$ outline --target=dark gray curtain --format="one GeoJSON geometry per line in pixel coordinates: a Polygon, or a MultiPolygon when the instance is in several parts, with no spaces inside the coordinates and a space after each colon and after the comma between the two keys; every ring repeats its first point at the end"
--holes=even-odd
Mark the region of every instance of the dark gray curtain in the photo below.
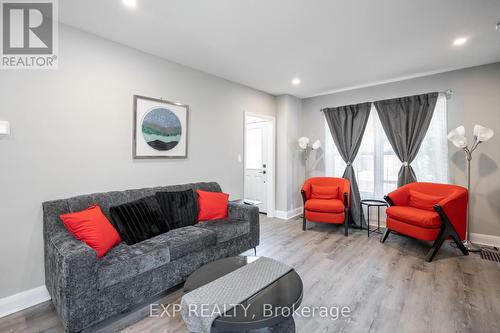
{"type": "Polygon", "coordinates": [[[358,152],[370,113],[371,103],[364,103],[360,104],[331,108],[326,108],[322,110],[324,114],[334,141],[337,148],[341,156],[347,165],[342,178],[350,179],[351,189],[350,201],[351,205],[351,219],[358,227],[364,224],[364,217],[360,217],[361,210],[359,189],[357,183],[354,171],[352,164],[358,152]]]}
{"type": "Polygon", "coordinates": [[[417,180],[414,170],[411,166],[411,162],[415,159],[425,136],[432,118],[438,95],[437,91],[432,93],[378,101],[374,103],[384,130],[393,149],[400,160],[403,164],[399,171],[398,178],[398,187],[399,187],[417,180]]]}

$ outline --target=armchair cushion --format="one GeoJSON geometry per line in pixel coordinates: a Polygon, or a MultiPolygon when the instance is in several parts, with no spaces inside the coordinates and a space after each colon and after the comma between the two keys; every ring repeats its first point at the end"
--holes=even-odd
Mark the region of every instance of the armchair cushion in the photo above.
{"type": "Polygon", "coordinates": [[[345,208],[343,202],[338,199],[308,199],[305,204],[305,209],[309,211],[321,212],[330,213],[343,213],[345,208]]]}
{"type": "Polygon", "coordinates": [[[311,199],[337,199],[339,194],[339,187],[337,186],[328,186],[314,185],[315,184],[311,185],[311,199]]]}
{"type": "Polygon", "coordinates": [[[437,212],[426,210],[420,209],[412,207],[398,206],[392,206],[386,209],[387,216],[393,219],[423,228],[428,228],[433,229],[441,227],[441,220],[437,212]]]}
{"type": "Polygon", "coordinates": [[[409,206],[412,207],[425,210],[434,211],[434,210],[433,206],[439,203],[443,198],[442,196],[436,196],[423,193],[416,191],[410,190],[409,193],[409,206]]]}

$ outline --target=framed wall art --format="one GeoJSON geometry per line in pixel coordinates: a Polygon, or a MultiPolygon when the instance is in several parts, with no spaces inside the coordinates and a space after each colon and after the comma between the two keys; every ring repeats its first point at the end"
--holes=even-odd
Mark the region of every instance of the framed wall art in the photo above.
{"type": "Polygon", "coordinates": [[[139,159],[154,158],[187,158],[188,120],[189,106],[185,104],[135,95],[134,96],[134,125],[133,148],[133,158],[139,159]]]}

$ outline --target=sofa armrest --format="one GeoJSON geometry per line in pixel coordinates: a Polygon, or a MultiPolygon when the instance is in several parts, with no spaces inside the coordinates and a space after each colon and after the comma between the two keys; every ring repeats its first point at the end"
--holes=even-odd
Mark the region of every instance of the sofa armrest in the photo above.
{"type": "Polygon", "coordinates": [[[85,243],[77,239],[68,232],[61,232],[54,235],[50,235],[48,238],[48,246],[53,248],[53,252],[67,267],[72,264],[78,263],[82,264],[82,261],[88,262],[94,267],[97,263],[97,256],[95,251],[85,243]]]}
{"type": "Polygon", "coordinates": [[[234,220],[242,220],[250,222],[250,230],[251,236],[254,246],[259,245],[260,238],[259,215],[259,210],[257,206],[249,205],[241,203],[229,202],[228,209],[228,214],[229,219],[234,220]]]}
{"type": "Polygon", "coordinates": [[[82,316],[88,309],[79,309],[78,303],[87,304],[87,300],[96,298],[98,293],[97,286],[97,259],[96,252],[84,243],[76,239],[68,232],[61,232],[51,235],[46,235],[45,252],[45,282],[54,304],[64,323],[72,321],[72,318],[82,316]]]}
{"type": "Polygon", "coordinates": [[[84,305],[94,302],[98,294],[97,285],[97,257],[95,251],[84,243],[76,239],[64,226],[60,220],[59,215],[70,212],[66,200],[43,202],[43,230],[45,274],[45,283],[57,311],[66,331],[80,331],[88,322],[93,320],[92,309],[84,305]]]}

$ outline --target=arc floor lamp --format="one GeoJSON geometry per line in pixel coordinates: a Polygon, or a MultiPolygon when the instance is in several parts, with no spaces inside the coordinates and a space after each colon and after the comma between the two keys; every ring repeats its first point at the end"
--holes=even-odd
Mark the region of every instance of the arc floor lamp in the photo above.
{"type": "Polygon", "coordinates": [[[464,245],[470,252],[479,252],[481,249],[470,242],[470,168],[472,158],[472,154],[481,143],[487,141],[493,137],[494,133],[492,129],[484,127],[480,125],[475,125],[473,130],[474,136],[474,142],[472,145],[468,146],[467,138],[465,134],[465,130],[464,126],[459,126],[448,133],[448,139],[457,147],[464,151],[466,159],[466,174],[468,194],[467,218],[466,235],[466,240],[464,240],[464,245]]]}

